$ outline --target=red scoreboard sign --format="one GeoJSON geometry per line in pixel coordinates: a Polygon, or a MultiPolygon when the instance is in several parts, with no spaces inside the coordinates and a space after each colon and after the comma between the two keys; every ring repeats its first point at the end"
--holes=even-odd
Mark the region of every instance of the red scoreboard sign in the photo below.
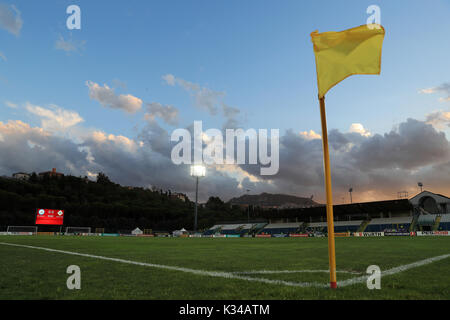
{"type": "Polygon", "coordinates": [[[36,225],[63,225],[64,214],[64,210],[42,209],[37,209],[36,221],[36,225]]]}

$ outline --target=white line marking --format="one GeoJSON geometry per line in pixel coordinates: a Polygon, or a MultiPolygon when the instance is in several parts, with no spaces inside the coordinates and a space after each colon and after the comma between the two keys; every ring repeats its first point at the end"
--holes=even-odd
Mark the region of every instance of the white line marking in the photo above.
{"type": "MultiPolygon", "coordinates": [[[[281,274],[302,273],[329,273],[329,270],[254,270],[250,271],[243,271],[231,272],[234,274],[281,274]]],[[[335,271],[338,273],[359,275],[363,273],[360,272],[350,271],[335,271]]]]}
{"type": "Polygon", "coordinates": [[[268,284],[283,285],[295,287],[316,287],[325,288],[329,286],[327,284],[312,282],[292,282],[281,280],[275,280],[260,278],[255,278],[237,275],[227,272],[220,272],[201,270],[172,266],[139,262],[121,259],[74,252],[60,250],[40,247],[0,242],[0,244],[10,246],[41,250],[45,251],[85,257],[130,264],[149,267],[182,272],[203,276],[220,277],[218,278],[234,279],[265,283],[268,284]]]}
{"type": "MultiPolygon", "coordinates": [[[[434,257],[422,260],[412,263],[400,266],[381,272],[381,277],[386,276],[392,275],[409,270],[410,269],[422,266],[438,261],[445,259],[450,257],[450,254],[443,255],[434,257]]],[[[366,282],[368,278],[368,274],[364,276],[358,277],[341,281],[338,281],[338,287],[343,287],[354,284],[366,282]]]]}

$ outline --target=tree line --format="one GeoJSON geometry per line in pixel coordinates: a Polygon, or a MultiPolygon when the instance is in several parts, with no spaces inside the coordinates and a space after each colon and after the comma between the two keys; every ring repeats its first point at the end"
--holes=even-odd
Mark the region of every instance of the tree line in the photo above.
{"type": "MultiPolygon", "coordinates": [[[[0,178],[0,228],[4,229],[8,226],[34,226],[37,208],[65,210],[64,225],[75,227],[104,228],[106,232],[128,231],[137,227],[157,231],[173,231],[184,227],[189,230],[193,230],[194,214],[194,203],[186,197],[186,201],[173,197],[171,191],[153,190],[147,188],[125,187],[113,182],[103,173],[99,173],[96,181],[91,181],[86,178],[72,176],[54,177],[47,176],[38,177],[34,172],[27,181],[4,177],[0,178]]],[[[198,223],[199,229],[207,229],[219,221],[247,220],[247,211],[237,207],[232,207],[217,197],[211,197],[204,206],[199,207],[198,216],[198,223]]]]}

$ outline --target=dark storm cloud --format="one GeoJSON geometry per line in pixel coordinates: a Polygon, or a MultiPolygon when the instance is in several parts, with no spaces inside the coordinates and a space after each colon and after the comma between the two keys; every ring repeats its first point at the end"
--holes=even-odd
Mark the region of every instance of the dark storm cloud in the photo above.
{"type": "Polygon", "coordinates": [[[350,158],[354,159],[356,164],[359,168],[368,170],[377,168],[390,169],[400,168],[403,169],[414,169],[419,167],[441,162],[450,157],[449,143],[444,133],[436,131],[434,127],[421,121],[410,119],[399,125],[398,130],[394,130],[383,135],[376,135],[368,139],[351,150],[350,154],[350,158]]]}
{"type": "Polygon", "coordinates": [[[87,153],[80,150],[78,145],[71,140],[52,135],[42,129],[36,128],[32,128],[27,124],[20,121],[10,121],[4,124],[0,121],[0,173],[8,175],[16,171],[32,172],[47,171],[54,167],[76,175],[84,173],[88,165],[87,157],[87,153]]]}
{"type": "MultiPolygon", "coordinates": [[[[186,193],[192,198],[195,188],[194,180],[189,174],[189,165],[174,165],[171,160],[171,150],[175,143],[170,141],[170,134],[153,120],[133,139],[96,132],[86,134],[80,143],[48,132],[40,128],[33,128],[20,121],[11,121],[5,124],[0,123],[0,174],[10,174],[17,171],[43,171],[56,167],[60,171],[84,176],[90,173],[105,172],[113,181],[125,185],[161,188],[186,193]]],[[[425,122],[409,119],[384,135],[363,136],[357,133],[343,133],[337,130],[330,130],[332,177],[335,199],[339,200],[347,194],[348,186],[355,188],[354,201],[371,200],[382,198],[395,198],[397,191],[407,190],[414,194],[417,181],[422,181],[434,191],[446,193],[450,185],[450,151],[449,142],[444,134],[425,122]]],[[[280,170],[276,176],[260,176],[259,165],[225,166],[220,167],[208,166],[207,176],[201,180],[200,197],[202,201],[213,195],[226,199],[244,194],[246,189],[250,189],[252,194],[264,192],[294,194],[307,197],[314,195],[316,200],[323,201],[323,183],[322,142],[316,138],[308,138],[289,129],[280,139],[280,170]]]]}
{"type": "MultiPolygon", "coordinates": [[[[349,187],[353,187],[361,193],[376,196],[395,198],[396,192],[406,189],[414,192],[417,181],[428,181],[428,186],[435,186],[441,190],[448,190],[450,183],[449,167],[450,151],[449,142],[444,133],[437,130],[431,125],[424,122],[412,119],[408,120],[384,135],[365,136],[357,133],[343,133],[337,130],[331,130],[329,134],[331,162],[332,168],[332,179],[335,195],[338,199],[347,192],[349,187]]],[[[323,199],[323,159],[322,144],[320,139],[308,139],[288,129],[285,135],[280,138],[280,170],[276,176],[258,176],[259,170],[258,166],[243,165],[242,169],[264,180],[269,180],[279,190],[301,195],[318,194],[323,199]]],[[[253,186],[246,182],[250,190],[253,186]]]]}

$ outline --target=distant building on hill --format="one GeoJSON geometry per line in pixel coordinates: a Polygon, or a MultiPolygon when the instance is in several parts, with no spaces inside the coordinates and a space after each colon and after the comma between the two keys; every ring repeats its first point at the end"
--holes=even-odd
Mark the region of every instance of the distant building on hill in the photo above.
{"type": "Polygon", "coordinates": [[[22,180],[29,180],[30,176],[30,174],[22,172],[17,172],[19,173],[15,173],[11,176],[15,179],[22,180]]]}
{"type": "Polygon", "coordinates": [[[187,198],[187,196],[181,193],[173,193],[169,196],[173,199],[178,199],[184,202],[186,202],[187,198]]]}
{"type": "Polygon", "coordinates": [[[294,196],[290,195],[280,194],[275,194],[263,193],[259,195],[251,195],[247,194],[237,198],[233,198],[229,201],[230,205],[239,207],[244,208],[251,206],[262,208],[263,210],[278,209],[301,208],[307,208],[319,206],[319,204],[313,201],[312,197],[308,198],[294,196]]]}
{"type": "Polygon", "coordinates": [[[64,176],[64,174],[56,171],[56,168],[53,168],[52,171],[43,172],[39,173],[39,177],[41,178],[45,177],[56,178],[60,178],[64,176]]]}

